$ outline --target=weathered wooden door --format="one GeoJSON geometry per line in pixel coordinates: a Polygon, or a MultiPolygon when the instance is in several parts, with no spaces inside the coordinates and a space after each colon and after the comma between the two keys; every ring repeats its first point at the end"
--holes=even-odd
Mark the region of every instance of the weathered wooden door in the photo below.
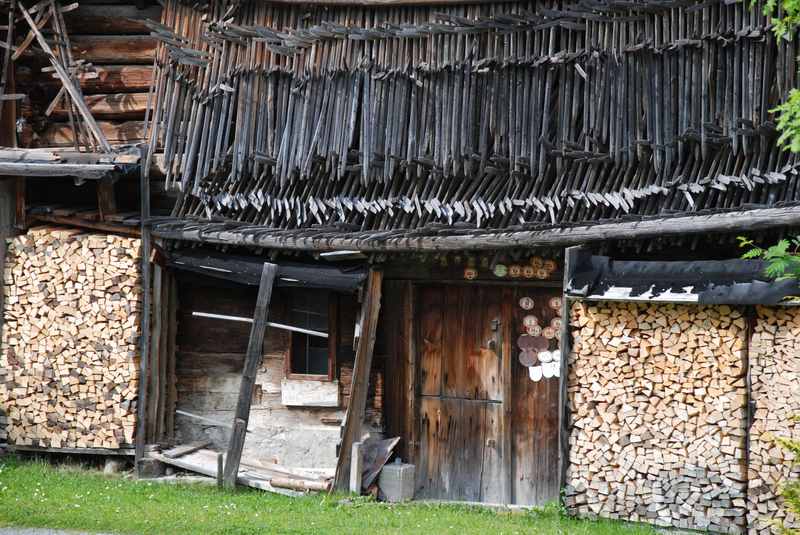
{"type": "Polygon", "coordinates": [[[527,367],[520,363],[517,340],[524,331],[524,317],[535,315],[540,322],[550,322],[556,311],[548,303],[550,298],[559,295],[558,290],[469,285],[420,287],[417,332],[418,361],[419,453],[417,460],[417,496],[421,498],[475,501],[494,503],[540,504],[558,498],[558,407],[558,377],[532,381],[527,367]],[[519,304],[522,297],[531,297],[533,308],[524,310],[519,304]]]}

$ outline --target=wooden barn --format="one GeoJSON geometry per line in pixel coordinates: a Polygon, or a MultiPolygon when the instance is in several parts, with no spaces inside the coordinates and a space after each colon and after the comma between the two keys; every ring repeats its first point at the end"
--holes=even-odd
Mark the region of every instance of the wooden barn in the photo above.
{"type": "Polygon", "coordinates": [[[161,4],[4,2],[8,18],[4,51],[0,217],[5,238],[0,410],[10,449],[131,455],[142,477],[168,465],[272,491],[374,489],[380,469],[391,458],[414,465],[414,498],[536,506],[562,498],[569,512],[726,533],[769,533],[771,520],[788,518],[777,491],[793,470],[774,436],[800,436],[791,416],[800,410],[800,315],[786,300],[800,291],[793,281],[770,281],[758,261],[738,260],[737,235],[771,243],[800,229],[799,161],[778,145],[774,110],[797,84],[797,39],[777,38],[762,3],[690,0],[614,1],[293,0],[166,0],[161,4]]]}

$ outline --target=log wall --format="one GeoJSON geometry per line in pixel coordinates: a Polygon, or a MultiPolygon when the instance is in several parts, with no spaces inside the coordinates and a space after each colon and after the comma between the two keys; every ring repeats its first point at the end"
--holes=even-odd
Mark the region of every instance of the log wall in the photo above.
{"type": "MultiPolygon", "coordinates": [[[[251,432],[246,437],[243,459],[295,468],[333,471],[336,463],[336,447],[349,396],[353,364],[352,340],[357,308],[354,296],[342,296],[339,317],[340,340],[335,377],[339,391],[339,405],[334,407],[314,406],[307,391],[304,396],[312,406],[286,406],[282,397],[285,357],[291,343],[287,331],[269,328],[265,337],[262,361],[257,373],[249,422],[251,432]]],[[[252,317],[255,301],[254,291],[242,286],[220,287],[216,281],[182,274],[179,278],[179,303],[176,365],[177,387],[177,409],[232,424],[251,324],[194,317],[191,312],[199,311],[238,316],[252,317]]],[[[215,448],[227,449],[229,429],[204,423],[179,414],[176,418],[176,442],[183,443],[198,440],[210,440],[215,448]]],[[[379,431],[383,424],[383,359],[376,354],[366,413],[366,430],[379,431]]],[[[281,321],[288,289],[276,289],[270,305],[270,321],[281,321]]],[[[321,386],[320,381],[307,380],[305,387],[321,386]]]]}
{"type": "Polygon", "coordinates": [[[132,443],[135,424],[138,383],[138,350],[140,307],[139,255],[141,242],[136,239],[43,227],[10,240],[7,251],[4,291],[5,306],[0,359],[0,415],[6,419],[9,444],[50,448],[115,448],[132,443]]]}
{"type": "MultiPolygon", "coordinates": [[[[161,7],[153,2],[144,2],[142,8],[133,3],[110,0],[100,0],[80,3],[79,8],[64,14],[73,57],[92,64],[94,68],[81,78],[81,87],[88,107],[111,144],[129,144],[144,141],[143,128],[156,44],[142,19],[161,20],[161,7]]],[[[41,72],[41,68],[49,64],[34,43],[15,63],[16,92],[28,95],[28,99],[21,104],[21,114],[25,121],[19,140],[20,147],[56,147],[73,146],[73,135],[69,123],[68,108],[63,100],[53,108],[49,117],[45,113],[61,87],[61,81],[50,72],[41,72]]],[[[17,29],[18,45],[25,36],[27,29],[23,22],[17,29]]]]}
{"type": "Polygon", "coordinates": [[[793,421],[792,417],[800,414],[800,310],[758,307],[749,352],[751,384],[751,398],[754,410],[753,424],[750,430],[750,455],[749,464],[748,517],[752,533],[770,533],[769,521],[782,519],[790,527],[800,527],[797,519],[787,515],[778,492],[783,483],[800,475],[800,469],[789,466],[794,460],[793,455],[775,443],[775,437],[782,437],[800,440],[800,423],[793,421]]]}

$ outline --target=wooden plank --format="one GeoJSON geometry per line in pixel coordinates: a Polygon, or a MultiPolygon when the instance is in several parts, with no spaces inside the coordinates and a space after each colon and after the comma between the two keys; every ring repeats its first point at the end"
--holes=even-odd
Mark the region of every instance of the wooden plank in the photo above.
{"type": "MultiPolygon", "coordinates": [[[[567,393],[569,374],[568,362],[572,347],[570,327],[571,307],[571,302],[565,290],[562,294],[562,320],[560,342],[561,357],[559,379],[559,479],[561,488],[566,485],[566,474],[569,463],[569,402],[567,393]]],[[[564,274],[563,289],[568,288],[572,274],[581,246],[573,246],[564,250],[564,274]]]]}
{"type": "Polygon", "coordinates": [[[9,176],[54,177],[61,177],[68,176],[94,180],[100,180],[116,170],[117,166],[110,164],[72,164],[50,163],[26,162],[14,162],[0,161],[0,175],[9,176]]]}
{"type": "Polygon", "coordinates": [[[131,448],[118,448],[114,449],[106,448],[58,448],[42,447],[27,445],[19,445],[9,444],[5,447],[9,450],[7,451],[52,453],[86,455],[121,456],[133,456],[135,451],[131,448]]]}
{"type": "Polygon", "coordinates": [[[176,458],[198,450],[204,448],[211,443],[208,441],[196,441],[189,444],[181,445],[171,448],[163,452],[162,455],[168,458],[176,458]]]}
{"type": "MultiPolygon", "coordinates": [[[[497,317],[492,319],[495,336],[495,350],[500,361],[499,380],[502,390],[502,407],[499,413],[499,426],[498,435],[495,440],[500,440],[502,445],[501,450],[502,456],[499,474],[488,473],[487,477],[500,479],[502,491],[501,503],[507,504],[512,502],[513,498],[512,491],[512,420],[513,394],[512,359],[514,355],[512,337],[512,323],[516,307],[516,296],[512,288],[506,288],[501,292],[493,292],[503,297],[500,309],[497,317]]],[[[486,309],[485,303],[480,309],[486,309]]]]}
{"type": "MultiPolygon", "coordinates": [[[[118,93],[116,94],[100,94],[88,95],[84,97],[88,110],[98,119],[104,119],[143,120],[146,111],[148,98],[147,93],[118,93]]],[[[53,109],[50,117],[63,120],[68,116],[68,109],[62,98],[53,109]]]]}
{"type": "Polygon", "coordinates": [[[405,411],[404,434],[407,438],[406,451],[408,462],[412,464],[416,462],[419,443],[419,427],[418,423],[419,411],[417,404],[417,349],[416,308],[417,292],[412,282],[406,282],[404,288],[402,320],[404,339],[404,345],[402,354],[405,370],[405,383],[404,387],[406,407],[405,411]]]}
{"type": "MultiPolygon", "coordinates": [[[[513,503],[521,505],[541,505],[558,499],[560,490],[558,467],[559,452],[558,413],[559,380],[554,378],[531,381],[527,367],[519,363],[518,350],[513,352],[511,360],[513,384],[511,425],[513,450],[512,454],[513,464],[510,479],[513,483],[513,503]]],[[[522,330],[524,316],[530,314],[538,318],[541,326],[549,325],[558,313],[548,305],[550,298],[561,296],[557,289],[543,289],[519,288],[513,302],[517,303],[520,297],[531,297],[534,302],[534,308],[528,312],[516,306],[509,322],[517,328],[512,330],[511,340],[516,340],[522,330]]]]}
{"type": "Polygon", "coordinates": [[[258,367],[261,361],[261,355],[266,327],[269,303],[271,298],[274,280],[278,270],[278,266],[270,263],[265,263],[263,269],[250,335],[236,410],[226,461],[223,479],[226,487],[231,488],[235,487],[249,418],[253,388],[258,367]]]}
{"type": "Polygon", "coordinates": [[[352,444],[349,489],[351,493],[360,494],[362,486],[363,458],[361,452],[363,442],[357,441],[352,444]]]}
{"type": "MultiPolygon", "coordinates": [[[[137,474],[141,477],[143,473],[142,462],[144,458],[145,436],[147,425],[147,412],[149,373],[150,321],[151,286],[150,275],[151,268],[150,257],[151,240],[150,227],[146,222],[150,217],[150,193],[149,166],[142,164],[140,180],[141,223],[140,228],[142,243],[141,273],[142,287],[142,301],[141,324],[139,386],[137,413],[137,427],[135,441],[135,463],[137,474]]],[[[140,148],[140,161],[147,161],[148,148],[143,144],[140,148]]]]}
{"type": "Polygon", "coordinates": [[[369,379],[372,366],[373,353],[381,302],[382,272],[373,269],[369,273],[364,299],[361,310],[360,336],[357,344],[350,396],[343,429],[342,441],[340,445],[334,481],[333,490],[345,491],[348,487],[348,479],[350,468],[351,445],[361,438],[361,429],[366,403],[369,379]]]}
{"type": "Polygon", "coordinates": [[[140,228],[126,225],[94,221],[77,216],[61,216],[54,214],[31,214],[27,217],[31,220],[47,222],[100,231],[128,236],[137,237],[141,235],[140,228]]]}
{"type": "Polygon", "coordinates": [[[115,179],[107,177],[100,180],[97,184],[97,192],[98,208],[100,212],[100,219],[105,220],[110,216],[118,212],[115,191],[115,179]]]}
{"type": "Polygon", "coordinates": [[[444,323],[444,303],[445,293],[442,287],[425,287],[420,290],[420,343],[418,347],[420,352],[419,363],[419,394],[429,396],[440,395],[442,391],[442,358],[443,350],[442,331],[444,323]]]}

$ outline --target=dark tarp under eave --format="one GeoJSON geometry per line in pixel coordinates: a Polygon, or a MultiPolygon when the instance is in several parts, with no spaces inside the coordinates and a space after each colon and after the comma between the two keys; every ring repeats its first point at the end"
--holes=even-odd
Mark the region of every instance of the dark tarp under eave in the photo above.
{"type": "Polygon", "coordinates": [[[797,280],[771,280],[764,275],[765,262],[758,260],[747,260],[739,259],[700,261],[618,261],[605,256],[593,256],[586,249],[579,253],[570,275],[567,294],[572,297],[594,300],[650,301],[710,304],[753,305],[759,304],[774,305],[784,302],[787,297],[800,295],[800,285],[797,280]]]}
{"type": "MultiPolygon", "coordinates": [[[[258,287],[260,282],[264,262],[269,260],[252,257],[225,254],[196,249],[167,252],[167,266],[247,285],[258,287]]],[[[326,289],[344,292],[356,292],[366,279],[367,268],[362,265],[344,267],[328,265],[295,263],[277,263],[279,267],[275,283],[276,287],[293,287],[326,289]]]]}

